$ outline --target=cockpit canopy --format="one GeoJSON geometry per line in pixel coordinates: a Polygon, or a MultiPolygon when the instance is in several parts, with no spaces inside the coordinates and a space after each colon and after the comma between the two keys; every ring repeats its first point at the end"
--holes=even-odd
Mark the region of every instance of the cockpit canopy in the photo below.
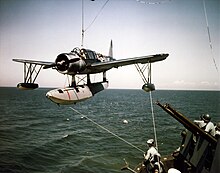
{"type": "Polygon", "coordinates": [[[97,55],[100,55],[95,52],[91,50],[82,48],[83,49],[81,49],[77,47],[75,48],[71,51],[71,52],[75,54],[84,59],[89,59],[93,60],[98,59],[99,56],[97,55]]]}
{"type": "Polygon", "coordinates": [[[81,51],[80,51],[82,56],[86,57],[84,58],[87,59],[97,59],[97,54],[95,52],[88,49],[81,49],[81,51]]]}

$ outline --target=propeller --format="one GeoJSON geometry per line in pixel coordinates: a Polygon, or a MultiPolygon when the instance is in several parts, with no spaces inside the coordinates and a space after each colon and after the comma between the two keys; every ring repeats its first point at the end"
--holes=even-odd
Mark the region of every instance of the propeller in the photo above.
{"type": "Polygon", "coordinates": [[[54,68],[55,68],[60,71],[65,71],[69,68],[69,64],[72,63],[76,62],[80,60],[80,58],[76,58],[68,59],[67,55],[65,54],[61,54],[57,56],[55,63],[54,63],[47,65],[44,66],[43,69],[54,68]]]}

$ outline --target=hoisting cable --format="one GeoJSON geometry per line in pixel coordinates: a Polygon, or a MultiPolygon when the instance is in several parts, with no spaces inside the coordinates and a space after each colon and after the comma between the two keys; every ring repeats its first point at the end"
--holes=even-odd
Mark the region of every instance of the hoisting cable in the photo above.
{"type": "Polygon", "coordinates": [[[218,68],[214,57],[212,45],[211,37],[209,27],[207,13],[206,9],[205,0],[203,0],[203,4],[205,17],[206,21],[207,29],[209,41],[210,51],[211,49],[211,54],[215,67],[218,73],[218,68]]]}
{"type": "Polygon", "coordinates": [[[82,0],[82,34],[81,47],[83,47],[84,41],[84,35],[87,30],[91,27],[98,17],[108,2],[110,0],[106,0],[106,1],[97,14],[93,20],[86,28],[85,30],[84,27],[84,0],[82,0]]]}
{"type": "MultiPolygon", "coordinates": [[[[148,78],[147,80],[144,74],[144,72],[146,68],[144,67],[143,66],[142,70],[138,64],[135,64],[135,66],[141,77],[144,83],[151,83],[151,63],[149,63],[148,66],[148,78]]],[[[150,94],[150,99],[151,107],[152,119],[153,127],[155,142],[156,148],[158,149],[157,141],[156,128],[154,115],[153,102],[151,90],[150,92],[149,90],[150,94]]]]}
{"type": "MultiPolygon", "coordinates": [[[[150,98],[151,110],[152,117],[153,129],[154,136],[155,146],[158,151],[159,151],[159,150],[158,146],[157,141],[156,126],[154,113],[153,104],[152,92],[150,89],[149,94],[150,98]]],[[[148,79],[146,79],[144,73],[143,74],[144,70],[143,69],[139,69],[141,68],[137,65],[139,64],[136,65],[135,63],[137,69],[142,77],[143,82],[146,83],[151,83],[151,63],[148,63],[148,79]]],[[[158,164],[159,170],[161,169],[160,164],[160,163],[158,164]]],[[[159,160],[160,160],[158,155],[157,158],[159,160]]]]}
{"type": "Polygon", "coordinates": [[[71,107],[68,107],[71,109],[88,120],[97,126],[106,131],[120,140],[126,143],[134,148],[138,150],[142,153],[143,153],[145,152],[141,149],[137,147],[131,143],[122,138],[116,134],[112,132],[106,128],[99,124],[94,121],[88,117],[77,110],[71,107]]]}
{"type": "Polygon", "coordinates": [[[106,1],[97,14],[93,20],[84,31],[84,32],[88,30],[93,24],[100,14],[106,5],[109,1],[110,0],[106,0],[106,1]]]}
{"type": "Polygon", "coordinates": [[[153,128],[155,141],[155,145],[158,150],[157,140],[156,129],[156,127],[154,115],[153,102],[152,95],[151,91],[149,91],[150,95],[149,93],[150,97],[151,108],[152,118],[153,128]]]}
{"type": "MultiPolygon", "coordinates": [[[[150,95],[151,108],[152,116],[153,129],[154,133],[154,137],[155,139],[154,138],[155,144],[155,146],[158,151],[159,151],[158,145],[157,142],[156,125],[154,116],[153,101],[151,91],[148,92],[150,92],[149,96],[150,95]]],[[[158,165],[160,171],[161,168],[160,165],[160,161],[158,165]]],[[[160,160],[158,155],[157,158],[159,160],[160,160]]]]}

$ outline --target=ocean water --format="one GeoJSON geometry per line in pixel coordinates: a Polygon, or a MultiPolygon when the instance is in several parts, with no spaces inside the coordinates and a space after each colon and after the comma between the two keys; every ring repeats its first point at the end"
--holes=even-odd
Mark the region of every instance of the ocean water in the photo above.
{"type": "MultiPolygon", "coordinates": [[[[124,172],[119,169],[124,165],[124,157],[131,167],[134,167],[143,160],[143,154],[140,150],[146,151],[146,140],[154,137],[149,93],[147,93],[142,90],[113,90],[109,89],[96,94],[93,98],[75,105],[65,106],[58,106],[46,99],[45,94],[50,89],[39,89],[32,91],[21,91],[14,88],[0,88],[0,172],[15,173],[101,173],[105,172],[114,173],[124,172]],[[101,126],[118,136],[120,139],[99,127],[101,126]],[[94,123],[81,116],[85,115],[93,121],[100,125],[94,123]],[[70,109],[70,106],[81,113],[80,114],[70,109]],[[126,119],[128,124],[122,123],[126,119]],[[133,146],[129,145],[124,141],[132,144],[133,146]]],[[[209,113],[212,117],[212,121],[215,123],[220,120],[220,91],[176,91],[160,90],[152,92],[153,103],[158,100],[162,103],[168,103],[177,110],[192,120],[197,119],[203,113],[209,113]]],[[[177,148],[181,141],[180,132],[184,127],[154,103],[153,109],[155,118],[157,137],[159,152],[163,155],[167,155],[177,148]]]]}

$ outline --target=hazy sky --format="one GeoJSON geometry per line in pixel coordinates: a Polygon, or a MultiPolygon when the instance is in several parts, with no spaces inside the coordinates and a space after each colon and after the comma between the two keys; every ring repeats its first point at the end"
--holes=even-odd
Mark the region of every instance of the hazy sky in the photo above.
{"type": "MultiPolygon", "coordinates": [[[[85,34],[84,47],[91,49],[104,54],[108,54],[109,47],[111,38],[113,41],[113,49],[114,58],[120,59],[153,54],[164,53],[168,53],[171,55],[164,61],[153,64],[152,80],[157,89],[216,89],[220,90],[220,78],[213,62],[212,53],[217,66],[220,72],[220,0],[206,0],[206,7],[210,33],[213,48],[213,52],[211,52],[209,45],[209,40],[202,0],[164,0],[160,1],[146,0],[139,1],[133,0],[110,0],[107,4],[94,23],[88,29],[85,34]]],[[[59,53],[69,52],[75,47],[80,47],[81,43],[81,0],[0,0],[0,86],[16,86],[18,82],[23,82],[23,64],[13,62],[12,59],[17,58],[49,61],[53,62],[59,53]]],[[[143,83],[134,65],[110,70],[107,74],[110,83],[109,88],[141,88],[143,83]]],[[[66,83],[66,76],[60,74],[55,70],[42,70],[39,77],[36,82],[42,87],[63,87],[66,83]]],[[[104,0],[84,0],[85,11],[84,15],[85,19],[84,27],[88,27],[106,1],[104,0]]]]}

